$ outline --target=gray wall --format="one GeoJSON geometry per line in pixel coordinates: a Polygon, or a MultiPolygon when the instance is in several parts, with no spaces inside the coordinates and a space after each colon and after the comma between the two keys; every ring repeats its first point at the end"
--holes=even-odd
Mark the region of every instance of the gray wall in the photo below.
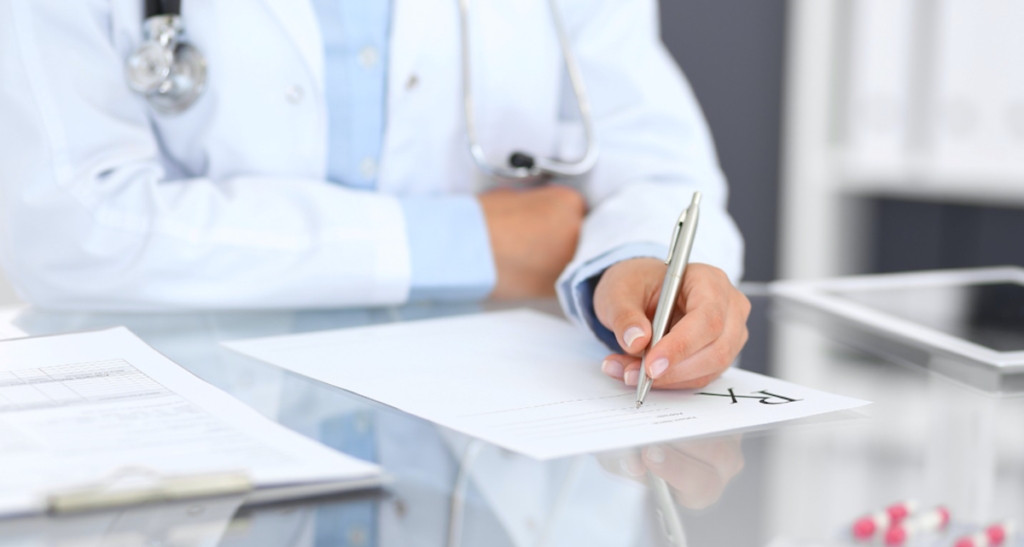
{"type": "Polygon", "coordinates": [[[892,199],[867,200],[873,232],[870,260],[865,273],[891,272],[943,268],[959,268],[1004,265],[1024,265],[1024,246],[1020,242],[1024,229],[1024,210],[1018,209],[920,202],[892,199]]]}
{"type": "Polygon", "coordinates": [[[703,108],[712,130],[723,169],[729,180],[731,191],[729,207],[746,240],[746,279],[762,281],[774,279],[776,275],[777,203],[786,0],[661,0],[661,23],[663,40],[686,74],[703,108]]]}

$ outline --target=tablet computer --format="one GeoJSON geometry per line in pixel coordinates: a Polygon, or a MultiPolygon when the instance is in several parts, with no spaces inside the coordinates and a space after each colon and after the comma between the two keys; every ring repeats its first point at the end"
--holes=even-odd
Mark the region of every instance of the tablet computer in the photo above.
{"type": "Polygon", "coordinates": [[[1000,391],[1024,391],[1024,267],[997,267],[856,276],[809,281],[782,281],[772,284],[772,291],[784,308],[815,316],[814,320],[827,326],[831,334],[862,349],[893,359],[927,367],[985,389],[1000,391]]]}

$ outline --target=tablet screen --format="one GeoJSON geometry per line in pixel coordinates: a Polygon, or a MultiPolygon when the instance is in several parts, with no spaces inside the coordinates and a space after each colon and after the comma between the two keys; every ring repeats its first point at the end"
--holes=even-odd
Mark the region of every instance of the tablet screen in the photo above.
{"type": "Polygon", "coordinates": [[[962,338],[997,351],[1024,351],[1024,285],[1013,283],[994,283],[988,284],[942,286],[873,290],[830,291],[834,294],[882,312],[932,328],[941,332],[962,338]]]}

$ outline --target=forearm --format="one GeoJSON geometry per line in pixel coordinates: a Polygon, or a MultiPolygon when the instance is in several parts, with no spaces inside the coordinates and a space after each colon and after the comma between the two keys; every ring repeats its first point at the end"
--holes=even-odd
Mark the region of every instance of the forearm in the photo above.
{"type": "Polygon", "coordinates": [[[310,307],[396,304],[405,300],[408,288],[409,262],[403,214],[393,197],[346,190],[317,181],[264,178],[246,178],[216,183],[202,178],[158,183],[137,173],[120,181],[91,182],[90,187],[103,189],[87,196],[75,195],[38,177],[30,183],[5,185],[7,209],[3,213],[11,233],[24,235],[4,242],[4,265],[16,286],[30,302],[50,307],[124,309],[310,307]]]}

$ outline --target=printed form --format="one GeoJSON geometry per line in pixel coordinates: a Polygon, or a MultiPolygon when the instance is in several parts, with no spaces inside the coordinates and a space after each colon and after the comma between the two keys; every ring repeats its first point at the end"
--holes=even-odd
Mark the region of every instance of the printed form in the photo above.
{"type": "Polygon", "coordinates": [[[607,350],[588,335],[561,319],[527,309],[231,342],[224,345],[243,354],[344,389],[536,459],[547,459],[710,434],[805,417],[867,405],[866,401],[830,394],[738,369],[731,369],[704,389],[684,391],[652,391],[641,409],[635,409],[635,389],[609,379],[598,370],[607,350]]]}
{"type": "Polygon", "coordinates": [[[113,472],[144,468],[158,477],[225,472],[246,472],[256,489],[295,488],[304,485],[334,483],[334,490],[379,481],[378,467],[340,454],[282,427],[186,371],[144,343],[124,327],[95,332],[0,341],[0,513],[41,512],[47,494],[104,480],[113,472]]]}

